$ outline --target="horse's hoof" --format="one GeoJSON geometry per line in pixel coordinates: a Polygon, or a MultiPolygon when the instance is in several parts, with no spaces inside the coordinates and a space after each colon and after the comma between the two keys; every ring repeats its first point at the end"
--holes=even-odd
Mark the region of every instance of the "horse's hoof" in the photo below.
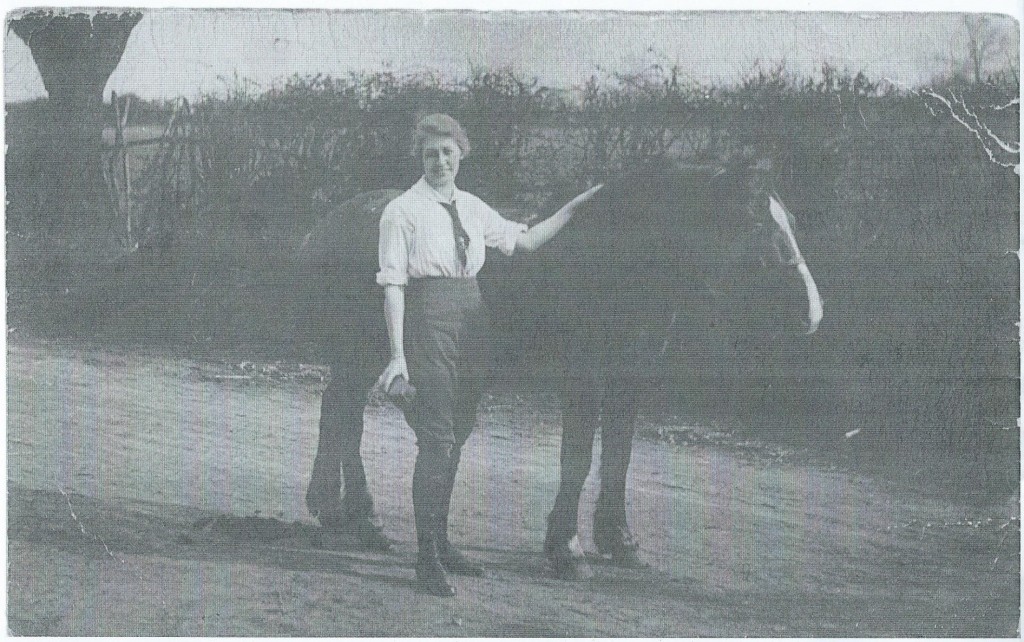
{"type": "Polygon", "coordinates": [[[447,572],[455,574],[476,577],[481,577],[485,575],[485,571],[483,566],[468,558],[460,552],[449,545],[446,551],[439,554],[439,559],[443,567],[447,572]]]}
{"type": "Polygon", "coordinates": [[[390,539],[385,536],[381,528],[369,522],[365,522],[357,527],[356,537],[370,550],[378,552],[389,552],[392,547],[392,543],[390,539]]]}
{"type": "Polygon", "coordinates": [[[601,554],[606,557],[614,564],[624,568],[641,570],[650,568],[650,564],[643,560],[640,556],[637,550],[622,550],[615,553],[607,554],[601,554]]]}
{"type": "Polygon", "coordinates": [[[599,553],[604,557],[611,560],[615,564],[626,568],[639,569],[649,568],[649,565],[639,556],[639,544],[627,526],[618,526],[595,528],[594,535],[594,540],[599,553]]]}
{"type": "Polygon", "coordinates": [[[392,543],[384,534],[381,528],[365,518],[352,518],[331,512],[327,513],[315,512],[314,516],[324,530],[331,533],[355,537],[368,550],[378,552],[389,552],[392,547],[392,543]]]}
{"type": "Polygon", "coordinates": [[[323,529],[330,532],[337,532],[339,533],[344,532],[344,521],[338,517],[331,517],[316,515],[315,518],[321,527],[323,529]]]}
{"type": "Polygon", "coordinates": [[[579,581],[592,578],[595,574],[587,562],[577,537],[573,537],[569,542],[561,542],[545,541],[545,554],[551,573],[555,578],[566,581],[579,581]]]}
{"type": "Polygon", "coordinates": [[[583,559],[576,558],[548,557],[548,562],[551,573],[557,579],[565,581],[580,581],[590,579],[594,577],[594,572],[588,563],[583,559]]]}
{"type": "Polygon", "coordinates": [[[337,511],[312,508],[312,506],[309,510],[312,516],[324,530],[335,532],[344,532],[347,521],[341,512],[337,511]]]}
{"type": "Polygon", "coordinates": [[[422,590],[435,597],[452,597],[457,593],[449,581],[444,567],[439,557],[435,542],[431,540],[420,541],[420,548],[415,569],[417,582],[422,590]]]}
{"type": "Polygon", "coordinates": [[[429,595],[436,597],[448,598],[456,596],[456,590],[452,585],[448,583],[447,578],[439,576],[425,576],[417,573],[417,581],[420,588],[429,595]]]}

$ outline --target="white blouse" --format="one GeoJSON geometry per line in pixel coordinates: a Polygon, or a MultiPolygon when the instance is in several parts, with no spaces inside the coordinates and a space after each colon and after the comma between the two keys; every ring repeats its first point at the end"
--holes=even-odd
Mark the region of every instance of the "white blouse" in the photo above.
{"type": "Polygon", "coordinates": [[[495,247],[507,255],[513,254],[518,236],[529,228],[525,225],[507,220],[476,196],[455,188],[454,199],[460,220],[470,239],[466,254],[466,267],[462,266],[459,258],[450,215],[440,203],[446,201],[422,177],[417,183],[385,207],[380,222],[379,249],[379,271],[375,277],[379,285],[406,285],[410,278],[433,277],[471,277],[477,275],[485,262],[485,247],[495,247]]]}

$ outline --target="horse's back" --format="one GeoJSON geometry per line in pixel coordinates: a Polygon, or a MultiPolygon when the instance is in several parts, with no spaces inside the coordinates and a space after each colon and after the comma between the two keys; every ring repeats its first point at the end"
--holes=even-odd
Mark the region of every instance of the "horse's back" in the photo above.
{"type": "Polygon", "coordinates": [[[387,204],[402,192],[398,190],[377,190],[360,194],[329,210],[306,237],[298,253],[298,259],[306,284],[313,293],[309,298],[309,308],[306,312],[308,338],[319,346],[318,353],[333,366],[354,366],[363,361],[379,361],[386,357],[387,340],[382,291],[374,279],[378,268],[378,245],[380,216],[387,204]]]}

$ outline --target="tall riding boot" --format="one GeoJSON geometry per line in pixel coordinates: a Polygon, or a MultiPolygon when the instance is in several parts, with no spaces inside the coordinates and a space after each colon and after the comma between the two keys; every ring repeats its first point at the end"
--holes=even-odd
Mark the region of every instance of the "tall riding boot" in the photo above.
{"type": "Polygon", "coordinates": [[[447,480],[450,456],[450,444],[424,445],[420,444],[413,476],[413,504],[419,550],[416,568],[416,575],[419,585],[430,594],[439,597],[450,597],[455,595],[455,591],[449,582],[444,568],[439,557],[437,542],[440,503],[447,487],[447,480]]]}
{"type": "Polygon", "coordinates": [[[482,576],[485,572],[481,565],[472,561],[451,545],[448,536],[448,524],[451,498],[461,454],[461,446],[455,446],[452,451],[450,461],[445,490],[442,494],[439,504],[437,539],[437,547],[441,563],[448,572],[462,575],[475,576],[482,576]]]}

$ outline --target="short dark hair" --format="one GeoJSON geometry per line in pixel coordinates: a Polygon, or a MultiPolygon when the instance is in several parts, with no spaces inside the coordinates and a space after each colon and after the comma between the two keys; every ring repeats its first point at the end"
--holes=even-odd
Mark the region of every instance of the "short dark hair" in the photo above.
{"type": "Polygon", "coordinates": [[[460,150],[462,158],[468,156],[471,149],[468,137],[459,122],[449,115],[441,113],[435,113],[424,117],[417,123],[413,137],[412,156],[421,157],[424,142],[428,136],[443,136],[453,138],[460,150]]]}

